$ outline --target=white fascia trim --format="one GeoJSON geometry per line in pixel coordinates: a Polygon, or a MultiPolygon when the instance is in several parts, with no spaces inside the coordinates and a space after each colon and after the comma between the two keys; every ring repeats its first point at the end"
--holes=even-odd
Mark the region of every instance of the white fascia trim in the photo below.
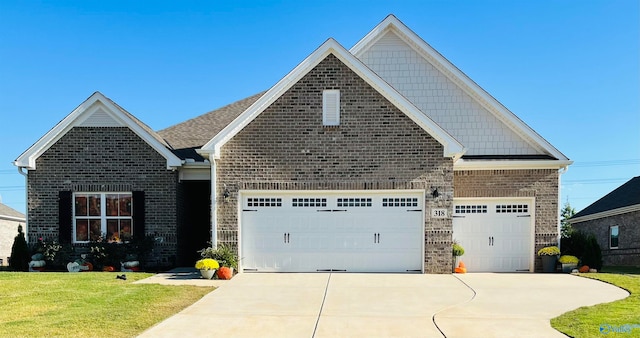
{"type": "Polygon", "coordinates": [[[0,219],[5,220],[11,221],[22,222],[22,223],[26,222],[26,218],[21,217],[17,217],[5,215],[0,215],[0,219]]]}
{"type": "Polygon", "coordinates": [[[123,125],[129,128],[160,154],[167,160],[167,169],[172,169],[181,166],[181,160],[139,125],[125,114],[107,98],[99,92],[95,92],[34,144],[18,157],[14,163],[18,167],[23,167],[29,170],[36,170],[36,159],[40,156],[68,132],[72,128],[82,123],[86,118],[97,110],[101,108],[114,119],[123,125]]]}
{"type": "Polygon", "coordinates": [[[201,154],[212,154],[214,158],[219,158],[221,147],[281,96],[326,57],[330,54],[334,55],[416,123],[444,146],[444,157],[459,158],[466,150],[463,145],[427,116],[359,60],[350,53],[335,40],[331,38],[325,42],[259,99],[206,144],[197,152],[201,154]]]}
{"type": "Polygon", "coordinates": [[[473,97],[483,106],[500,120],[504,122],[516,133],[533,142],[532,146],[561,160],[568,160],[568,158],[514,114],[460,70],[403,23],[393,15],[389,15],[362,39],[349,50],[352,54],[359,58],[378,40],[389,30],[395,29],[399,37],[409,44],[412,48],[426,59],[432,61],[433,65],[468,94],[473,97]]]}
{"type": "Polygon", "coordinates": [[[484,170],[509,169],[513,170],[528,169],[561,169],[565,168],[573,163],[573,161],[565,160],[470,160],[458,159],[454,164],[453,171],[468,170],[484,170]]]}
{"type": "Polygon", "coordinates": [[[606,217],[616,216],[622,214],[631,212],[640,211],[640,204],[636,204],[631,206],[623,207],[605,211],[584,216],[576,218],[572,218],[567,221],[571,224],[573,224],[593,220],[600,219],[606,217]]]}

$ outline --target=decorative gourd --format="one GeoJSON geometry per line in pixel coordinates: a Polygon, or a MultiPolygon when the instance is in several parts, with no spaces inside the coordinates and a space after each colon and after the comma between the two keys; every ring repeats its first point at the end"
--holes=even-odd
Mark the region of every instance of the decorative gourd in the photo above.
{"type": "Polygon", "coordinates": [[[466,268],[466,267],[463,261],[460,261],[458,267],[461,268],[466,268]]]}
{"type": "Polygon", "coordinates": [[[581,267],[580,266],[579,271],[581,273],[588,273],[590,269],[589,266],[585,265],[581,267]]]}
{"type": "Polygon", "coordinates": [[[463,274],[467,272],[467,269],[463,267],[459,267],[454,269],[455,273],[459,273],[463,274]]]}
{"type": "Polygon", "coordinates": [[[220,267],[217,271],[217,275],[219,279],[226,280],[228,280],[232,278],[232,270],[228,267],[220,267]]]}
{"type": "Polygon", "coordinates": [[[111,272],[115,271],[115,268],[112,266],[104,266],[103,269],[103,271],[107,272],[111,272]]]}

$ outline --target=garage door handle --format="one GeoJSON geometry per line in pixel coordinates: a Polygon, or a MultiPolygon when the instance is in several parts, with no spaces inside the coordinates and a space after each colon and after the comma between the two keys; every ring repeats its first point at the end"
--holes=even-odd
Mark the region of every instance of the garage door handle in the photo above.
{"type": "Polygon", "coordinates": [[[493,246],[494,244],[494,237],[490,236],[489,239],[489,246],[493,246]]]}
{"type": "Polygon", "coordinates": [[[380,243],[380,234],[378,233],[374,233],[374,243],[380,243]]]}
{"type": "Polygon", "coordinates": [[[290,234],[288,233],[284,233],[284,243],[290,243],[290,234]]]}
{"type": "Polygon", "coordinates": [[[531,215],[519,215],[516,217],[531,217],[531,215]]]}
{"type": "Polygon", "coordinates": [[[330,212],[333,210],[329,209],[325,209],[321,210],[317,210],[317,212],[330,212]]]}
{"type": "Polygon", "coordinates": [[[243,212],[256,212],[259,210],[253,209],[243,209],[243,212]]]}
{"type": "Polygon", "coordinates": [[[407,212],[420,212],[423,210],[419,209],[411,209],[407,210],[407,212]]]}

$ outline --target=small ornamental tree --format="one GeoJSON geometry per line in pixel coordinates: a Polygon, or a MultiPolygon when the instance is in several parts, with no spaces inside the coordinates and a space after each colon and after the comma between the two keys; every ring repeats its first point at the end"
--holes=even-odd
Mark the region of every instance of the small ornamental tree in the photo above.
{"type": "Polygon", "coordinates": [[[574,216],[576,212],[574,208],[572,208],[568,200],[564,205],[561,211],[561,237],[562,239],[571,237],[574,231],[573,227],[571,225],[567,220],[574,216]]]}
{"type": "Polygon", "coordinates": [[[22,229],[22,225],[18,225],[18,235],[15,237],[10,256],[9,261],[9,265],[11,270],[18,271],[28,271],[30,258],[29,249],[22,229]]]}

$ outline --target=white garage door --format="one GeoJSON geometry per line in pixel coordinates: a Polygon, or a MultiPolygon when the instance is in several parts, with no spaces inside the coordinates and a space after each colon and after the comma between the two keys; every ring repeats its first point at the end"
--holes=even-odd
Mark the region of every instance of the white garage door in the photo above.
{"type": "Polygon", "coordinates": [[[262,191],[242,193],[240,241],[242,271],[308,272],[325,271],[372,272],[402,272],[422,270],[424,233],[423,226],[423,193],[412,191],[374,191],[341,193],[337,192],[301,192],[262,191]]]}
{"type": "Polygon", "coordinates": [[[533,255],[532,229],[533,224],[532,220],[533,206],[532,200],[512,199],[505,200],[485,199],[477,200],[454,200],[453,221],[453,239],[459,242],[466,251],[462,258],[469,272],[505,272],[530,271],[533,255]]]}

